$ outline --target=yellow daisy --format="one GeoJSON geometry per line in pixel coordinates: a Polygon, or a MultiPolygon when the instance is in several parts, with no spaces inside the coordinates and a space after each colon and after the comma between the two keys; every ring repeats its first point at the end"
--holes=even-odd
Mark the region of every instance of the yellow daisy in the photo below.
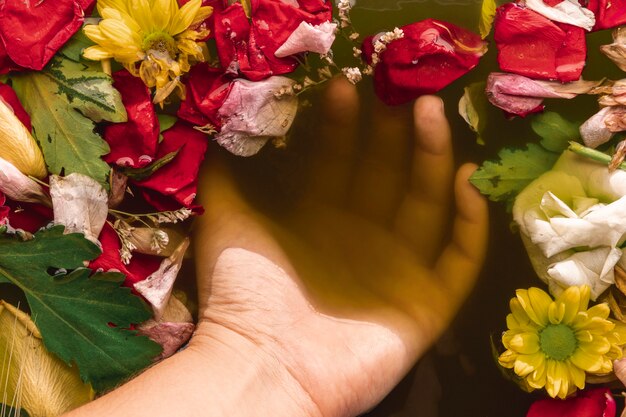
{"type": "Polygon", "coordinates": [[[626,344],[626,325],[607,318],[610,312],[608,305],[604,303],[588,308],[590,289],[586,286],[568,288],[554,300],[545,292],[539,288],[521,289],[516,291],[516,298],[511,299],[510,305],[512,313],[507,316],[507,331],[503,334],[502,341],[507,350],[498,358],[502,366],[513,369],[516,374],[521,377],[529,390],[545,388],[550,396],[564,398],[576,390],[584,388],[586,372],[596,374],[607,374],[613,371],[613,361],[622,357],[622,345],[626,344]]]}
{"type": "Polygon", "coordinates": [[[201,7],[202,0],[191,0],[179,9],[177,0],[97,0],[97,9],[102,18],[97,25],[86,25],[83,32],[97,45],[86,48],[83,54],[86,59],[97,60],[115,59],[134,75],[140,77],[149,88],[156,87],[154,103],[162,103],[177,87],[183,96],[184,89],[179,77],[189,70],[192,63],[205,61],[203,49],[198,42],[206,37],[209,32],[203,23],[212,13],[212,7],[201,7]]]}

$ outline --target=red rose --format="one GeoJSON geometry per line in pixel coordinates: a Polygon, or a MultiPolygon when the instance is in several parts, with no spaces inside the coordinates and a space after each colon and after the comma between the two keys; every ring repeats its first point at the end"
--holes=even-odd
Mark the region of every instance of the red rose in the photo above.
{"type": "Polygon", "coordinates": [[[220,60],[226,71],[234,76],[242,76],[251,80],[256,81],[275,75],[290,73],[297,67],[298,63],[293,57],[277,58],[274,53],[289,37],[303,21],[315,25],[332,20],[332,8],[330,0],[294,0],[290,2],[279,0],[251,0],[251,15],[249,20],[241,4],[235,3],[223,10],[216,12],[214,18],[216,43],[220,60]],[[298,8],[292,4],[297,2],[298,8]]]}
{"type": "Polygon", "coordinates": [[[128,117],[127,122],[108,125],[104,131],[104,139],[109,143],[111,151],[104,159],[108,163],[137,168],[144,167],[153,161],[157,149],[159,134],[159,123],[152,102],[150,92],[141,79],[130,74],[126,69],[113,74],[114,86],[121,94],[128,117]]]}
{"type": "Polygon", "coordinates": [[[589,0],[587,5],[585,6],[595,14],[596,19],[596,23],[593,30],[607,29],[626,24],[626,0],[589,0]]]}
{"type": "Polygon", "coordinates": [[[494,24],[494,36],[498,50],[498,62],[502,70],[537,79],[555,79],[562,82],[574,81],[579,79],[585,64],[586,52],[585,29],[562,23],[554,22],[528,8],[512,3],[498,7],[494,24]]]}
{"type": "Polygon", "coordinates": [[[80,29],[84,20],[85,10],[91,8],[95,1],[91,0],[6,0],[0,3],[0,42],[2,46],[0,50],[0,73],[6,72],[19,66],[30,69],[41,70],[58,50],[80,29]]]}
{"type": "Polygon", "coordinates": [[[605,388],[596,388],[578,392],[575,396],[568,398],[564,400],[551,398],[537,401],[532,404],[528,412],[526,417],[560,417],[564,416],[579,417],[615,417],[616,411],[616,404],[609,390],[605,388]]]}
{"type": "MultiPolygon", "coordinates": [[[[174,126],[163,133],[163,140],[160,144],[156,157],[156,160],[170,153],[178,150],[176,157],[166,165],[158,170],[147,179],[134,182],[139,187],[155,191],[162,195],[167,196],[177,203],[188,208],[193,206],[197,190],[198,173],[208,145],[208,140],[205,134],[179,121],[174,126]]],[[[173,208],[154,205],[159,210],[168,210],[173,208]]],[[[155,204],[155,199],[151,199],[151,203],[155,204]]]]}
{"type": "Polygon", "coordinates": [[[205,63],[200,63],[192,67],[188,75],[188,81],[186,85],[186,99],[182,102],[177,114],[178,117],[191,123],[197,126],[206,126],[210,124],[218,130],[221,126],[217,113],[228,95],[229,90],[230,79],[225,76],[223,70],[211,67],[205,63]]]}
{"type": "MultiPolygon", "coordinates": [[[[401,104],[412,100],[421,95],[435,93],[466,73],[477,65],[481,56],[486,52],[486,42],[482,41],[478,35],[452,24],[432,19],[428,19],[402,27],[405,37],[391,41],[380,55],[380,61],[376,66],[374,76],[375,91],[381,100],[390,105],[401,104]]],[[[366,60],[370,60],[374,50],[375,37],[370,36],[363,42],[363,52],[366,60]]]]}

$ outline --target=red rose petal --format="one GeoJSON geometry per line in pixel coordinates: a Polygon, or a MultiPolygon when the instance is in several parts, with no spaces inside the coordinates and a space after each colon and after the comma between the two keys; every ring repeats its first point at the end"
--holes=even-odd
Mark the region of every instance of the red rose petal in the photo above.
{"type": "Polygon", "coordinates": [[[113,74],[114,86],[122,95],[122,99],[128,115],[128,122],[112,124],[106,127],[104,131],[104,138],[110,146],[111,151],[104,159],[108,163],[137,168],[143,167],[151,163],[155,157],[159,135],[159,123],[151,100],[150,91],[140,79],[131,75],[126,69],[113,74]]]}
{"type": "Polygon", "coordinates": [[[571,25],[553,22],[541,15],[531,10],[513,3],[498,7],[494,24],[495,32],[494,36],[498,50],[498,61],[502,70],[538,79],[556,79],[562,82],[574,81],[579,79],[585,63],[586,51],[585,30],[571,25]]]}
{"type": "Polygon", "coordinates": [[[4,46],[0,39],[0,74],[5,74],[11,71],[20,69],[20,67],[16,64],[11,59],[8,55],[4,46]]]}
{"type": "MultiPolygon", "coordinates": [[[[390,105],[406,103],[421,95],[437,92],[475,67],[486,50],[486,44],[475,34],[452,24],[432,19],[428,19],[402,27],[404,34],[403,38],[392,41],[380,55],[380,61],[375,69],[374,80],[376,93],[382,101],[390,105]]],[[[364,57],[369,61],[373,52],[373,37],[367,37],[363,44],[364,57]]]]}
{"type": "Polygon", "coordinates": [[[229,91],[229,81],[224,75],[223,70],[211,67],[205,63],[199,63],[193,67],[189,73],[188,77],[186,97],[182,102],[177,114],[179,118],[198,126],[205,126],[210,123],[219,130],[220,124],[217,113],[227,96],[229,91]]]}
{"type": "Polygon", "coordinates": [[[0,193],[0,225],[5,225],[8,219],[8,215],[10,211],[10,207],[3,205],[6,203],[6,199],[5,195],[1,192],[0,193]]]}
{"type": "Polygon", "coordinates": [[[29,131],[33,130],[32,129],[31,121],[30,117],[21,104],[14,90],[8,85],[0,83],[0,99],[10,106],[17,117],[27,129],[29,131]]]}
{"type": "Polygon", "coordinates": [[[532,404],[528,412],[526,417],[560,417],[564,416],[573,417],[615,417],[616,411],[616,404],[609,390],[605,388],[598,388],[581,391],[575,396],[564,400],[550,398],[537,401],[532,404]]]}
{"type": "Polygon", "coordinates": [[[589,0],[587,5],[585,6],[595,14],[596,19],[596,23],[593,29],[594,31],[598,30],[611,28],[626,24],[626,0],[589,0]]]}
{"type": "Polygon", "coordinates": [[[81,28],[84,18],[84,11],[80,4],[90,4],[85,0],[80,2],[73,0],[16,0],[0,2],[0,40],[3,44],[9,57],[18,65],[29,69],[41,70],[58,50],[81,28]]]}
{"type": "Polygon", "coordinates": [[[251,0],[251,20],[247,17],[240,3],[235,3],[223,10],[216,12],[214,17],[215,35],[220,60],[227,73],[237,76],[241,75],[256,82],[273,75],[278,75],[292,72],[299,63],[291,57],[277,58],[274,53],[303,21],[313,24],[319,24],[332,19],[332,9],[331,2],[326,0],[299,0],[299,8],[280,0],[251,0]]]}
{"type": "Polygon", "coordinates": [[[134,183],[138,186],[156,191],[166,196],[171,196],[179,203],[187,207],[192,206],[196,194],[198,173],[208,145],[208,139],[206,135],[180,122],[162,134],[164,138],[161,143],[156,157],[160,158],[179,149],[177,156],[170,162],[147,179],[134,183]]]}
{"type": "Polygon", "coordinates": [[[18,203],[7,199],[7,204],[11,209],[8,215],[10,225],[16,229],[21,229],[33,233],[45,226],[53,220],[53,214],[52,209],[42,205],[30,203],[18,203]]]}
{"type": "Polygon", "coordinates": [[[94,270],[101,269],[106,272],[111,270],[123,273],[126,277],[124,285],[132,288],[135,283],[143,280],[159,268],[162,258],[139,254],[134,254],[129,265],[124,265],[121,260],[119,252],[121,247],[119,239],[115,231],[109,224],[106,223],[98,239],[102,246],[102,254],[97,258],[89,263],[89,268],[94,270]]]}

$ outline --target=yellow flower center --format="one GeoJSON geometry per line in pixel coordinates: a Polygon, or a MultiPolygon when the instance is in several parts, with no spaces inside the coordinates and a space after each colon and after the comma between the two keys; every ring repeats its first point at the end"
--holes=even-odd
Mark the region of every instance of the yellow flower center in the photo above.
{"type": "Polygon", "coordinates": [[[540,343],[541,349],[547,357],[559,361],[563,361],[570,357],[575,351],[578,345],[576,337],[573,330],[569,326],[562,324],[552,324],[545,327],[540,333],[540,343]]]}
{"type": "Polygon", "coordinates": [[[143,41],[142,45],[142,49],[146,52],[152,50],[162,52],[169,54],[170,58],[175,59],[179,51],[176,44],[176,40],[170,35],[164,32],[155,32],[146,36],[143,41]]]}

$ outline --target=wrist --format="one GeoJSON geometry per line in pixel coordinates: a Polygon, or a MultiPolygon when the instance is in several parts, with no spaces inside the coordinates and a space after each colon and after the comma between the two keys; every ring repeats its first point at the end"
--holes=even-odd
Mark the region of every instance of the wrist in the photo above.
{"type": "Polygon", "coordinates": [[[206,395],[213,399],[210,407],[218,411],[209,415],[236,417],[261,416],[283,417],[322,417],[320,410],[310,396],[277,356],[264,350],[252,340],[220,325],[204,322],[199,325],[197,330],[184,353],[192,361],[201,365],[206,375],[206,395]]]}

